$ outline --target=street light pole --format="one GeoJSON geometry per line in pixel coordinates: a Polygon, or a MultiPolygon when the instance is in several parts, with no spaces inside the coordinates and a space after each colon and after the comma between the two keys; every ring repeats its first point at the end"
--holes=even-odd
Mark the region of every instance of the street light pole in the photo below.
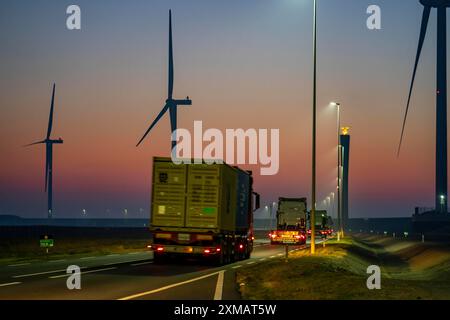
{"type": "Polygon", "coordinates": [[[342,227],[341,206],[341,172],[340,174],[341,168],[341,154],[340,131],[340,110],[341,104],[336,102],[332,102],[331,105],[335,106],[337,110],[337,208],[338,228],[338,232],[337,236],[339,242],[342,235],[342,227]]]}
{"type": "Polygon", "coordinates": [[[311,242],[310,244],[311,254],[315,254],[315,228],[316,194],[316,114],[317,92],[316,88],[317,80],[317,56],[316,52],[317,46],[317,0],[314,0],[313,27],[313,114],[312,137],[312,184],[311,199],[312,197],[311,210],[310,222],[311,232],[311,242]]]}

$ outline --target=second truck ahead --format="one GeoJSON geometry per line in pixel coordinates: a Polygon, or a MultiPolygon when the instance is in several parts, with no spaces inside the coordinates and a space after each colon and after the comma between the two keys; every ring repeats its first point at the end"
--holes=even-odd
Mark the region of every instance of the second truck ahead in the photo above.
{"type": "MultiPolygon", "coordinates": [[[[315,213],[315,235],[320,237],[325,238],[333,234],[333,222],[332,218],[328,214],[326,210],[316,210],[315,213]]],[[[308,233],[309,236],[311,233],[311,228],[309,228],[308,233]]]]}
{"type": "Polygon", "coordinates": [[[252,173],[226,164],[194,164],[174,164],[170,158],[162,158],[157,157],[153,158],[152,209],[150,229],[153,234],[152,250],[154,251],[154,261],[158,264],[163,258],[174,255],[193,256],[213,259],[220,264],[249,258],[253,248],[253,211],[259,208],[259,195],[253,191],[253,182],[252,173]]]}
{"type": "Polygon", "coordinates": [[[280,197],[278,202],[277,219],[277,226],[276,230],[271,231],[269,235],[272,244],[302,244],[306,243],[307,213],[307,202],[306,198],[288,198],[280,197]]]}

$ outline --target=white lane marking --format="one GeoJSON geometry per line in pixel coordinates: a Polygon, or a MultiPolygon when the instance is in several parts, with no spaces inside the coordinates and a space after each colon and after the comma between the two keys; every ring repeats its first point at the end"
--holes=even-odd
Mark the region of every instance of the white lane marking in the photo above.
{"type": "Polygon", "coordinates": [[[149,264],[153,264],[153,261],[148,261],[150,262],[145,262],[139,263],[131,264],[131,266],[137,266],[149,264]]]}
{"type": "Polygon", "coordinates": [[[253,261],[251,261],[246,264],[249,265],[256,263],[253,261]]]}
{"type": "Polygon", "coordinates": [[[61,270],[56,270],[41,272],[28,274],[20,275],[16,275],[12,277],[14,278],[19,278],[35,276],[36,275],[40,275],[52,273],[64,272],[67,270],[65,269],[59,269],[61,270]]]}
{"type": "Polygon", "coordinates": [[[128,253],[128,254],[132,255],[142,253],[140,252],[132,252],[128,253]]]}
{"type": "Polygon", "coordinates": [[[107,255],[107,257],[110,257],[119,256],[119,254],[111,254],[107,255]]]}
{"type": "Polygon", "coordinates": [[[214,295],[214,300],[222,300],[223,287],[224,277],[225,270],[223,270],[219,272],[214,295]]]}
{"type": "MultiPolygon", "coordinates": [[[[81,272],[81,276],[82,275],[90,273],[106,271],[110,270],[117,269],[116,267],[109,267],[111,268],[106,268],[93,270],[81,272]]],[[[71,274],[65,274],[61,275],[55,276],[51,276],[48,278],[55,279],[65,277],[67,277],[71,274]]]]}
{"type": "Polygon", "coordinates": [[[21,282],[13,282],[9,283],[6,283],[0,284],[0,287],[10,286],[12,285],[21,284],[21,282]]]}
{"type": "Polygon", "coordinates": [[[20,263],[16,264],[8,265],[8,267],[12,267],[23,266],[31,264],[29,263],[20,263]]]}
{"type": "MultiPolygon", "coordinates": [[[[118,261],[105,264],[103,264],[103,266],[107,266],[120,264],[124,264],[129,263],[136,262],[136,260],[132,260],[130,261],[118,261]]],[[[137,261],[139,261],[138,259],[137,261]]]]}
{"type": "Polygon", "coordinates": [[[79,259],[81,260],[87,260],[94,259],[97,257],[91,256],[89,257],[83,257],[79,259]]]}
{"type": "Polygon", "coordinates": [[[236,265],[238,266],[234,266],[231,268],[236,269],[242,267],[242,265],[236,265]]]}
{"type": "Polygon", "coordinates": [[[279,256],[283,256],[283,253],[278,253],[280,254],[276,254],[279,256]]]}
{"type": "Polygon", "coordinates": [[[190,283],[210,277],[215,275],[219,273],[221,271],[219,271],[208,274],[195,278],[181,282],[169,285],[156,289],[136,294],[117,299],[120,300],[129,300],[137,298],[155,293],[169,289],[186,284],[190,283]]]}
{"type": "Polygon", "coordinates": [[[268,258],[260,258],[262,259],[258,259],[261,261],[264,261],[268,258]]]}
{"type": "Polygon", "coordinates": [[[59,260],[51,260],[47,262],[52,263],[67,261],[65,259],[61,259],[59,260]]]}
{"type": "Polygon", "coordinates": [[[270,258],[276,258],[276,256],[274,255],[272,256],[268,257],[270,258]]]}

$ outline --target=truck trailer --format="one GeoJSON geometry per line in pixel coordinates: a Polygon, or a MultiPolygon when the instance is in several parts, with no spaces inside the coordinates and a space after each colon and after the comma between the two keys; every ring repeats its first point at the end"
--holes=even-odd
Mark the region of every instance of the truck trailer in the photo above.
{"type": "Polygon", "coordinates": [[[271,244],[306,244],[307,212],[307,198],[290,198],[280,197],[278,202],[277,219],[277,226],[276,230],[272,230],[269,235],[271,244]]]}
{"type": "MultiPolygon", "coordinates": [[[[333,221],[331,217],[328,214],[326,210],[316,210],[315,213],[315,235],[320,237],[325,238],[331,235],[332,235],[333,229],[333,221]]],[[[311,228],[309,228],[308,233],[309,236],[311,233],[311,228]]],[[[310,218],[309,220],[309,225],[310,223],[310,218]]]]}
{"type": "Polygon", "coordinates": [[[153,162],[152,192],[150,230],[153,236],[153,241],[151,247],[154,253],[154,260],[156,264],[171,256],[190,256],[214,260],[218,265],[249,258],[253,248],[253,211],[259,208],[259,195],[253,191],[253,180],[252,173],[226,164],[208,164],[204,162],[196,163],[193,159],[190,164],[174,164],[170,158],[154,157],[153,162]]]}

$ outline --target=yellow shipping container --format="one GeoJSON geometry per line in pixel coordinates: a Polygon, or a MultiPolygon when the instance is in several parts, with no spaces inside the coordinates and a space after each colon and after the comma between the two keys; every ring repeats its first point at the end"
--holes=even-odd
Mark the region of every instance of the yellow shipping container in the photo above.
{"type": "Polygon", "coordinates": [[[211,165],[199,164],[175,165],[170,158],[163,158],[155,157],[153,163],[153,182],[151,228],[169,231],[196,231],[200,232],[213,231],[235,231],[237,184],[238,174],[237,169],[225,164],[215,164],[211,165]]]}

